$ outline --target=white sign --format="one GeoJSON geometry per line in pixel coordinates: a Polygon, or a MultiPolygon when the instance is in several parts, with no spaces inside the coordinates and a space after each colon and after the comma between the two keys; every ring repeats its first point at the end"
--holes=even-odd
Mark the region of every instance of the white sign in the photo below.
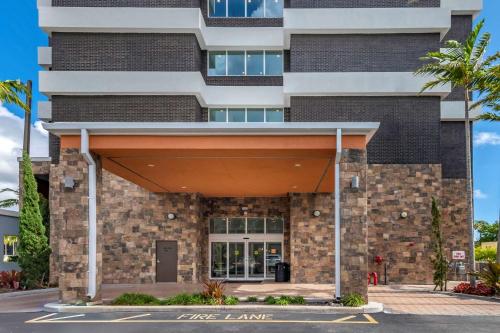
{"type": "Polygon", "coordinates": [[[464,260],[465,258],[465,251],[452,251],[452,254],[453,260],[464,260]]]}

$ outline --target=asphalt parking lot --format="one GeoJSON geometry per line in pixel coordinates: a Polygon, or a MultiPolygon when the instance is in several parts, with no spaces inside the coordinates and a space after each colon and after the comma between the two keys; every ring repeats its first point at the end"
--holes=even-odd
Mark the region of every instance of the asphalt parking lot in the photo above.
{"type": "Polygon", "coordinates": [[[202,332],[206,333],[227,332],[271,332],[275,333],[314,332],[423,332],[496,332],[500,326],[500,316],[432,316],[385,314],[384,313],[351,315],[268,311],[264,312],[234,311],[182,312],[146,312],[142,313],[120,312],[90,314],[76,313],[26,313],[0,314],[0,333],[15,332],[26,332],[49,333],[67,332],[86,333],[93,332],[119,333],[138,332],[144,333],[155,332],[202,332]]]}

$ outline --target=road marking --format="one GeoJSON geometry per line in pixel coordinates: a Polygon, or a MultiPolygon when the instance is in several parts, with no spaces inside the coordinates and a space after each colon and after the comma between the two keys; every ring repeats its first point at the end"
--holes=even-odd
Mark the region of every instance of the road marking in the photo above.
{"type": "Polygon", "coordinates": [[[44,321],[48,321],[51,322],[60,320],[65,319],[80,317],[84,317],[86,315],[84,314],[77,314],[79,315],[74,315],[62,317],[48,319],[44,321]]]}
{"type": "Polygon", "coordinates": [[[56,313],[53,313],[49,314],[39,317],[32,319],[28,321],[25,322],[28,323],[29,323],[44,319],[52,316],[56,315],[56,313]]]}
{"type": "Polygon", "coordinates": [[[90,323],[139,323],[143,324],[154,323],[220,323],[218,324],[227,323],[237,323],[242,324],[247,323],[286,324],[286,323],[303,324],[379,324],[374,318],[367,314],[362,315],[368,320],[366,321],[349,320],[357,317],[355,316],[349,316],[334,320],[257,320],[219,319],[197,320],[173,319],[158,320],[152,319],[147,320],[141,319],[133,319],[133,317],[139,318],[150,314],[139,315],[111,320],[58,320],[61,319],[78,317],[83,315],[78,315],[44,320],[44,319],[34,321],[32,320],[25,323],[49,323],[53,324],[58,323],[71,323],[75,324],[90,323]]]}
{"type": "Polygon", "coordinates": [[[148,313],[149,314],[144,314],[132,316],[127,317],[123,318],[119,318],[119,319],[112,320],[112,322],[116,322],[125,321],[129,319],[139,318],[144,317],[152,315],[148,313]]]}

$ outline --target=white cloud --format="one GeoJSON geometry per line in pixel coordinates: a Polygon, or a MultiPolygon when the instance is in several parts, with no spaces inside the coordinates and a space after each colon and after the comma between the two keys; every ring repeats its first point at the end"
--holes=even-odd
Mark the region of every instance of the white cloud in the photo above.
{"type": "Polygon", "coordinates": [[[478,132],[474,137],[474,144],[477,145],[500,145],[500,134],[493,132],[478,132]]]}
{"type": "MultiPolygon", "coordinates": [[[[8,187],[14,189],[18,189],[18,165],[17,158],[21,155],[23,136],[24,120],[10,112],[0,102],[0,189],[8,187]]],[[[42,127],[39,120],[32,127],[31,136],[30,155],[36,157],[44,157],[48,156],[48,133],[42,127]]],[[[12,196],[11,194],[0,194],[0,200],[12,196]]]]}
{"type": "Polygon", "coordinates": [[[483,193],[480,189],[476,189],[475,191],[474,189],[474,198],[479,199],[484,199],[488,198],[487,194],[483,193]]]}

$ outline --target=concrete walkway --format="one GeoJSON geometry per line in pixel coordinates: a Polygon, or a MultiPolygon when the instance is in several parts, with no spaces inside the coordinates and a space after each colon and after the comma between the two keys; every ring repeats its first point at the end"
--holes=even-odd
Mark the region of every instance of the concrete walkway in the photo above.
{"type": "MultiPolygon", "coordinates": [[[[500,316],[500,302],[496,300],[452,294],[432,293],[433,286],[425,285],[388,285],[388,286],[369,287],[369,301],[383,303],[386,312],[399,314],[438,315],[493,315],[500,316]]],[[[226,294],[233,295],[240,297],[275,295],[299,295],[310,298],[331,299],[334,292],[334,286],[327,284],[323,285],[311,284],[277,284],[271,282],[267,283],[227,283],[226,288],[226,294]]],[[[147,285],[104,285],[102,290],[103,298],[108,300],[126,292],[138,292],[151,294],[160,297],[167,297],[183,292],[194,293],[202,290],[202,286],[198,284],[159,283],[147,285]]],[[[57,291],[46,291],[40,294],[28,295],[19,293],[7,295],[2,294],[0,301],[0,312],[27,312],[40,311],[45,303],[57,302],[58,296],[57,291]]],[[[451,283],[450,289],[455,284],[451,283]]]]}

